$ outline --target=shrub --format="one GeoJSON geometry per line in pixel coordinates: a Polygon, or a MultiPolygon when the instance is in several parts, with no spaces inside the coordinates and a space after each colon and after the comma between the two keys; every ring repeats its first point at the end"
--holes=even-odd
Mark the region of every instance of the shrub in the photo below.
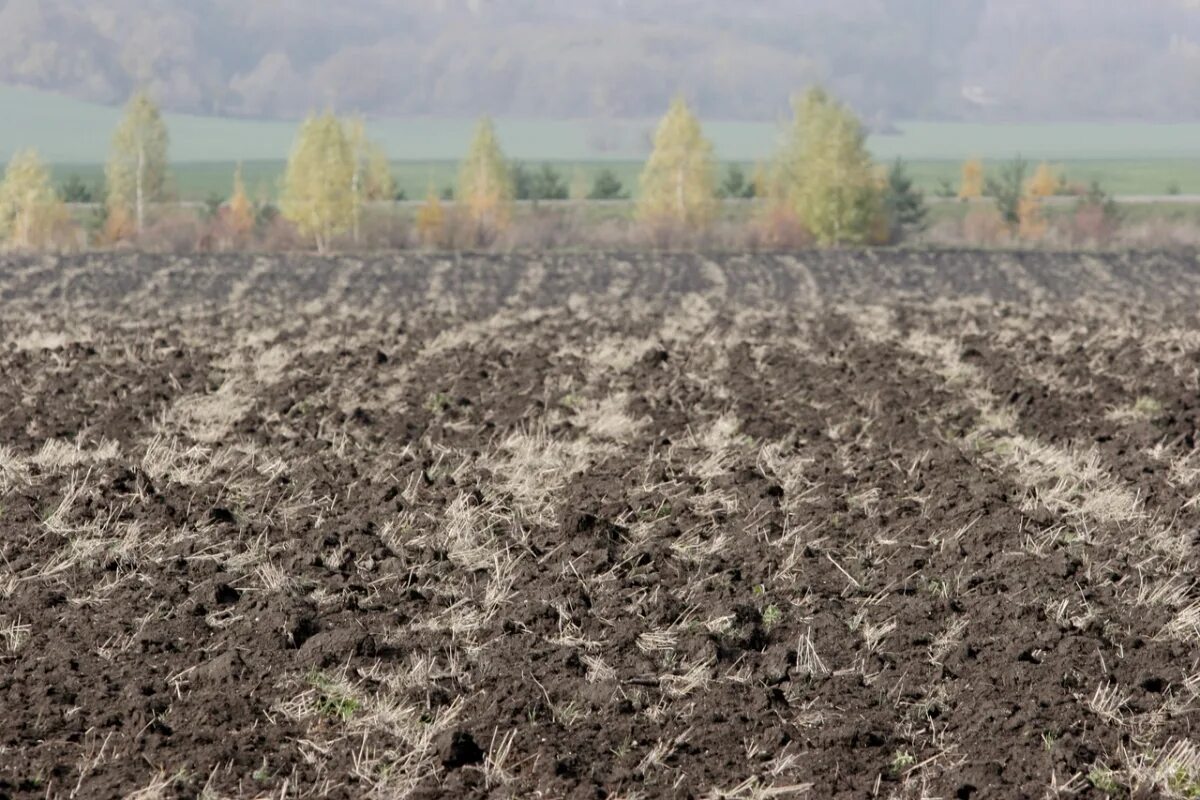
{"type": "Polygon", "coordinates": [[[431,187],[425,201],[417,211],[415,223],[417,239],[420,245],[429,248],[442,248],[445,243],[444,239],[447,225],[447,214],[446,209],[441,200],[431,187]]]}
{"type": "Polygon", "coordinates": [[[308,245],[307,237],[302,238],[294,225],[281,214],[276,214],[260,226],[260,237],[261,247],[266,251],[288,252],[302,249],[308,245]]]}
{"type": "Polygon", "coordinates": [[[798,213],[794,208],[782,203],[772,202],[767,205],[754,221],[749,224],[749,238],[747,244],[751,249],[784,250],[801,249],[814,245],[814,238],[804,225],[798,213]]]}
{"type": "Polygon", "coordinates": [[[1003,216],[996,208],[984,206],[975,206],[967,213],[962,222],[962,238],[968,244],[984,246],[994,246],[1010,240],[1010,231],[1003,216]]]}
{"type": "Polygon", "coordinates": [[[590,229],[584,228],[579,214],[574,209],[558,207],[560,208],[543,209],[537,213],[520,217],[516,221],[495,243],[496,248],[503,250],[540,250],[555,249],[580,245],[590,233],[590,229]]]}
{"type": "Polygon", "coordinates": [[[108,205],[106,209],[102,226],[98,240],[101,245],[113,245],[123,242],[131,241],[136,235],[136,223],[132,213],[124,205],[108,205]]]}
{"type": "Polygon", "coordinates": [[[1102,245],[1110,243],[1116,236],[1121,225],[1121,215],[1113,197],[1105,192],[1098,182],[1093,182],[1085,194],[1080,196],[1069,219],[1068,238],[1072,244],[1083,245],[1102,245]]]}
{"type": "Polygon", "coordinates": [[[1018,224],[1017,233],[1020,238],[1030,241],[1036,241],[1042,239],[1047,231],[1047,224],[1041,199],[1038,195],[1025,194],[1020,197],[1018,203],[1018,224]]]}
{"type": "Polygon", "coordinates": [[[137,243],[140,248],[151,252],[170,253],[186,253],[206,249],[212,249],[212,242],[208,235],[208,228],[202,219],[192,210],[176,207],[159,210],[137,239],[137,243]]]}
{"type": "Polygon", "coordinates": [[[413,246],[414,236],[412,225],[396,208],[389,206],[369,207],[364,209],[361,225],[359,247],[370,250],[386,250],[405,249],[413,246]]]}

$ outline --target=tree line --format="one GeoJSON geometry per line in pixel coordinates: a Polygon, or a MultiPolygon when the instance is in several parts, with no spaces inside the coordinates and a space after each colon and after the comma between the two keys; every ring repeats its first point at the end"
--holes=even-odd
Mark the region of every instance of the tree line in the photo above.
{"type": "MultiPolygon", "coordinates": [[[[641,172],[633,218],[651,242],[664,245],[700,241],[722,215],[722,198],[755,198],[754,210],[743,224],[753,227],[756,240],[769,247],[891,244],[925,228],[928,209],[900,160],[885,169],[873,162],[866,148],[866,127],[848,107],[821,88],[811,88],[793,102],[793,117],[776,155],[748,177],[735,166],[719,181],[714,149],[699,120],[682,96],[674,100],[655,131],[652,151],[641,172]]],[[[279,216],[299,238],[324,253],[344,242],[358,243],[363,235],[364,213],[370,205],[395,200],[397,193],[387,156],[359,118],[343,119],[327,112],[309,117],[300,126],[283,175],[278,207],[250,202],[239,167],[227,202],[215,201],[206,212],[220,238],[232,246],[248,246],[252,232],[264,221],[279,216]]],[[[556,200],[576,194],[549,164],[535,170],[506,159],[494,125],[486,116],[478,123],[452,191],[437,192],[432,185],[414,217],[416,236],[422,245],[437,248],[490,245],[512,225],[516,200],[556,200]]],[[[169,133],[158,106],[144,91],[132,97],[112,138],[98,237],[100,245],[138,240],[146,230],[151,209],[163,205],[167,195],[169,133]]],[[[35,150],[15,154],[0,185],[0,236],[17,249],[47,249],[70,239],[73,221],[35,150]]],[[[1022,238],[1036,239],[1046,229],[1041,200],[1061,189],[1061,182],[1044,163],[1027,181],[1022,160],[986,181],[981,161],[964,163],[959,198],[966,201],[990,195],[1001,223],[1022,238]]],[[[629,197],[616,175],[606,170],[597,175],[585,197],[606,200],[629,197]]],[[[1095,187],[1090,195],[1108,212],[1112,203],[1095,187]]]]}

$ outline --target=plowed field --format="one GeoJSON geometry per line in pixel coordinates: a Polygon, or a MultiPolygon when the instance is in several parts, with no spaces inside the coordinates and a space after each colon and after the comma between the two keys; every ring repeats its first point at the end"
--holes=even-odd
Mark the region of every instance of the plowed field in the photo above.
{"type": "Polygon", "coordinates": [[[1189,256],[832,252],[781,257],[601,256],[334,259],[105,256],[0,262],[0,798],[716,797],[720,798],[1200,797],[1200,536],[1200,265],[1189,256]]]}

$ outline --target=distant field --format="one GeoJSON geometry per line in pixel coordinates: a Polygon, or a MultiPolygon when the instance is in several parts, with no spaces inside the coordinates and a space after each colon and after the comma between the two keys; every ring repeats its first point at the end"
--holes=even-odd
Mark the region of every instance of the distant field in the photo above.
{"type": "MultiPolygon", "coordinates": [[[[1200,193],[1200,124],[998,124],[921,122],[899,124],[895,134],[870,137],[870,149],[881,162],[901,157],[909,161],[919,186],[932,193],[943,179],[956,184],[961,160],[975,155],[994,165],[1020,154],[1032,161],[1046,160],[1063,165],[1072,181],[1100,180],[1110,191],[1121,194],[1164,194],[1174,187],[1184,194],[1200,193]]],[[[297,123],[168,115],[176,187],[183,200],[228,193],[234,163],[244,161],[248,183],[256,193],[273,196],[297,123]]],[[[61,177],[75,172],[90,181],[98,180],[108,146],[108,133],[117,123],[119,110],[28,89],[0,86],[0,158],[6,160],[18,148],[35,146],[61,177]]],[[[647,151],[654,120],[617,121],[501,119],[496,122],[508,155],[532,163],[555,161],[569,180],[588,180],[601,165],[611,166],[630,188],[647,151]]],[[[453,183],[455,161],[466,148],[474,121],[463,119],[385,119],[368,121],[370,132],[396,161],[397,180],[409,196],[422,196],[430,183],[442,188],[453,183]]],[[[705,121],[719,159],[749,166],[769,158],[778,140],[781,123],[705,121]]]]}
{"type": "MultiPolygon", "coordinates": [[[[224,197],[230,193],[236,161],[198,163],[176,163],[171,166],[171,187],[181,200],[202,201],[212,195],[224,197]]],[[[424,198],[430,186],[439,192],[455,185],[457,177],[457,163],[452,160],[392,162],[392,170],[398,186],[410,200],[424,198]]],[[[635,189],[641,162],[577,162],[551,161],[562,174],[566,182],[582,181],[589,187],[596,172],[604,168],[613,169],[628,191],[635,189]]],[[[274,199],[282,180],[285,164],[283,160],[243,162],[242,168],[248,191],[255,200],[274,199]]],[[[61,181],[72,175],[79,176],[86,184],[99,185],[103,179],[103,167],[97,164],[58,164],[54,166],[55,181],[61,181]]],[[[534,166],[543,162],[528,162],[534,166]]]]}
{"type": "MultiPolygon", "coordinates": [[[[1200,160],[1174,160],[1054,161],[1072,182],[1087,184],[1097,179],[1107,191],[1121,195],[1165,195],[1175,189],[1184,194],[1200,194],[1200,160]]],[[[229,194],[236,161],[177,163],[172,164],[172,185],[181,200],[200,201],[212,195],[224,197],[229,194]]],[[[393,171],[398,185],[410,199],[422,199],[431,185],[439,191],[455,184],[458,165],[453,160],[393,162],[393,171]]],[[[637,178],[642,166],[640,161],[550,161],[567,183],[580,182],[589,186],[596,172],[604,168],[613,169],[628,190],[636,192],[637,178]]],[[[959,161],[907,161],[909,170],[920,188],[932,196],[940,190],[944,180],[957,189],[960,167],[959,161]]],[[[285,164],[283,160],[244,161],[243,170],[249,191],[255,199],[275,198],[285,164]]],[[[99,164],[60,163],[54,166],[55,179],[60,181],[71,175],[80,176],[86,183],[97,185],[102,182],[103,170],[99,164]]],[[[754,162],[736,162],[750,175],[755,167],[754,162]]],[[[992,168],[1000,167],[1001,160],[986,162],[992,168]]],[[[542,161],[530,159],[529,164],[538,165],[542,161]]],[[[729,165],[722,165],[722,178],[729,165]]]]}

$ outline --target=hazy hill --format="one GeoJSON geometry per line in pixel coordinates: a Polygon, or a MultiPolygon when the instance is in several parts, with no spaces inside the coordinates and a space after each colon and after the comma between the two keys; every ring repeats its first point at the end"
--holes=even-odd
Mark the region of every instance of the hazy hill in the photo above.
{"type": "Polygon", "coordinates": [[[1200,105],[1200,15],[1193,0],[1159,0],[1135,3],[1082,0],[592,0],[341,0],[336,3],[288,0],[0,0],[0,82],[56,90],[81,99],[117,103],[143,82],[176,112],[291,118],[323,105],[384,115],[460,116],[486,112],[523,117],[622,118],[656,115],[677,90],[689,94],[708,118],[774,119],[784,112],[787,94],[811,80],[824,80],[880,126],[897,119],[1195,119],[1200,105]]]}

